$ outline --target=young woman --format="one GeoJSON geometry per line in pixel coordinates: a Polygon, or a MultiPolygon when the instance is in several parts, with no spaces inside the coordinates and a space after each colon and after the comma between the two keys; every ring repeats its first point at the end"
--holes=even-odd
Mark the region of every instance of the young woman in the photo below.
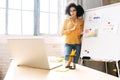
{"type": "Polygon", "coordinates": [[[75,3],[70,3],[66,8],[66,12],[65,10],[66,15],[70,16],[69,17],[65,19],[61,33],[61,35],[65,35],[65,40],[66,38],[65,43],[65,60],[68,61],[70,53],[71,53],[72,49],[76,50],[76,52],[75,56],[73,60],[74,63],[78,63],[79,55],[80,57],[81,45],[81,35],[83,34],[81,34],[83,30],[84,21],[82,17],[84,13],[84,9],[79,5],[76,5],[75,3]]]}

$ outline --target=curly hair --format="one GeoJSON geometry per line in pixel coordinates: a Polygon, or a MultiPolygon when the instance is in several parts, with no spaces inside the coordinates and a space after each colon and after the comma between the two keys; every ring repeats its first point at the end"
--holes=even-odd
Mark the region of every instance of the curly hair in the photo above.
{"type": "Polygon", "coordinates": [[[70,12],[70,8],[73,7],[76,9],[77,13],[77,17],[83,16],[84,12],[84,8],[83,10],[82,6],[78,5],[74,4],[76,3],[72,3],[70,4],[66,7],[65,14],[69,15],[70,16],[71,16],[70,12]]]}

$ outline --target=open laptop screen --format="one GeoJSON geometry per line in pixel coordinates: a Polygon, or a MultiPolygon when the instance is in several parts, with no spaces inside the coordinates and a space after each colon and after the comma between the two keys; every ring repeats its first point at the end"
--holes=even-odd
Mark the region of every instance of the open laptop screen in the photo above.
{"type": "Polygon", "coordinates": [[[45,46],[44,39],[42,38],[37,38],[31,37],[33,38],[9,38],[8,41],[8,46],[10,50],[11,56],[12,54],[12,59],[15,60],[16,64],[18,65],[22,65],[34,67],[41,68],[47,68],[49,67],[48,62],[46,51],[45,46]]]}

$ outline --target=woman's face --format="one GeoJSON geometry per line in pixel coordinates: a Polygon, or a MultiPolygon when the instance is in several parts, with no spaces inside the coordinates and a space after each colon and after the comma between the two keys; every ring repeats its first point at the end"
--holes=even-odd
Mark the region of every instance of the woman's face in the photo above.
{"type": "Polygon", "coordinates": [[[71,17],[76,17],[77,16],[77,12],[75,8],[76,7],[71,7],[70,10],[71,17]]]}

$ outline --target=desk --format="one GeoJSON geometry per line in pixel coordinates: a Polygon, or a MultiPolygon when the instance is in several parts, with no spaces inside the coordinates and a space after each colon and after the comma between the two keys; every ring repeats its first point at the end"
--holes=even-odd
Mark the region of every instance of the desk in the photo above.
{"type": "Polygon", "coordinates": [[[108,73],[108,62],[115,62],[116,69],[117,75],[119,78],[120,76],[120,69],[118,68],[120,68],[119,64],[119,60],[99,60],[87,59],[82,59],[81,62],[82,65],[84,61],[91,61],[100,62],[104,62],[105,64],[105,72],[108,73]]]}
{"type": "Polygon", "coordinates": [[[81,65],[76,65],[76,69],[74,70],[69,70],[65,72],[59,72],[55,70],[63,67],[65,66],[63,66],[50,70],[39,69],[22,66],[15,66],[17,65],[13,62],[15,61],[12,61],[5,77],[4,80],[91,80],[89,79],[94,80],[120,80],[120,79],[114,76],[98,71],[81,65]]]}

